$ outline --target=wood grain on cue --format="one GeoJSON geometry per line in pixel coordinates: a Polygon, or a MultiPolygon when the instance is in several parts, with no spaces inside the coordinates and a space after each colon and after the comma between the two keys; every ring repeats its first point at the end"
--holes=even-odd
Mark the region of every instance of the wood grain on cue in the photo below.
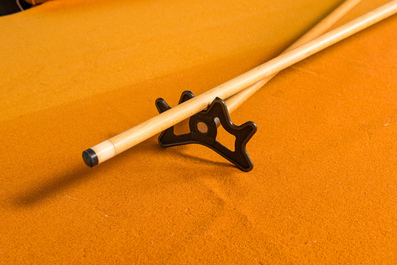
{"type": "Polygon", "coordinates": [[[85,163],[91,167],[103,162],[172,126],[186,119],[208,107],[216,97],[226,99],[263,79],[276,73],[320,51],[364,29],[396,13],[397,11],[397,0],[393,0],[327,33],[250,70],[204,93],[170,109],[128,130],[105,141],[83,152],[83,158],[85,163]]]}

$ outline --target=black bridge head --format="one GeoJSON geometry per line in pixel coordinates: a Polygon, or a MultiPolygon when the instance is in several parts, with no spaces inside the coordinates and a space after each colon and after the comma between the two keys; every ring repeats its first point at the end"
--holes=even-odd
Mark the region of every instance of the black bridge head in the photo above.
{"type": "MultiPolygon", "coordinates": [[[[257,125],[253,122],[249,121],[239,126],[235,125],[231,122],[229,113],[225,102],[221,98],[216,98],[207,109],[196,114],[189,118],[190,133],[179,135],[175,135],[173,126],[161,133],[159,137],[159,142],[162,147],[167,147],[194,143],[203,145],[209,147],[244,171],[249,171],[253,169],[253,164],[246,150],[246,145],[257,130],[257,125]],[[221,125],[229,133],[235,136],[235,150],[232,151],[220,143],[216,140],[217,132],[217,128],[221,125]]],[[[160,98],[156,100],[156,106],[159,112],[161,113],[171,108],[164,100],[160,98]]],[[[180,104],[194,97],[192,91],[184,91],[180,98],[179,104],[180,104]]]]}

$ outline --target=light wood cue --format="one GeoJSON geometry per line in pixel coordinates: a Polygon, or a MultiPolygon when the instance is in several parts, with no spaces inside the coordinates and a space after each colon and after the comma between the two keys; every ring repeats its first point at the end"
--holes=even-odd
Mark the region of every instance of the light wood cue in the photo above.
{"type": "Polygon", "coordinates": [[[391,16],[397,12],[397,0],[393,0],[341,26],[321,36],[279,56],[244,73],[218,86],[164,112],[128,130],[105,141],[83,152],[83,159],[86,164],[91,167],[103,162],[128,149],[142,142],[168,128],[188,118],[208,107],[216,97],[226,99],[235,94],[267,77],[272,75],[316,53],[360,31],[386,18],[391,16]]]}
{"type": "MultiPolygon", "coordinates": [[[[358,4],[361,0],[346,0],[322,20],[296,41],[283,52],[284,53],[293,49],[319,36],[325,32],[329,29],[338,21],[358,4]]],[[[233,112],[237,108],[256,92],[260,89],[274,77],[278,74],[278,72],[253,85],[234,95],[225,100],[229,113],[233,112]]]]}

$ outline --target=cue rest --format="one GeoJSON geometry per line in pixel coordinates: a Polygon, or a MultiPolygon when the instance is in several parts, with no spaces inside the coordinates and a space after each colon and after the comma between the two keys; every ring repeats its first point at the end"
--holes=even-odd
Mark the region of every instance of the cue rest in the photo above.
{"type": "MultiPolygon", "coordinates": [[[[239,126],[235,125],[231,122],[229,113],[225,102],[221,98],[216,98],[207,109],[200,112],[189,118],[189,124],[190,132],[185,134],[177,135],[174,132],[174,125],[161,133],[158,139],[159,143],[162,147],[166,147],[189,144],[195,143],[209,147],[244,171],[250,171],[253,167],[253,163],[246,150],[246,145],[257,130],[255,122],[249,121],[239,126]],[[217,132],[217,127],[221,125],[229,133],[235,136],[235,152],[229,149],[216,140],[217,132]]],[[[171,108],[164,99],[158,98],[155,103],[159,113],[166,111],[171,108]]],[[[194,97],[192,91],[184,91],[181,96],[178,105],[194,97]]]]}

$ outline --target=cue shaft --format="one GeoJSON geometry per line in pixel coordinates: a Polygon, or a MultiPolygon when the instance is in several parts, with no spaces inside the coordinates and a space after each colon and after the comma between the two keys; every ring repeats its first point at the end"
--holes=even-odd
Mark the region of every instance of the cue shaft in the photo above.
{"type": "MultiPolygon", "coordinates": [[[[357,5],[357,4],[363,0],[346,0],[322,20],[296,41],[283,52],[284,53],[293,49],[319,36],[325,32],[329,29],[338,21],[357,5]]],[[[274,77],[278,74],[278,72],[274,74],[243,90],[240,92],[226,99],[225,102],[228,108],[229,113],[233,112],[236,109],[255,93],[271,80],[274,77]]]]}
{"type": "Polygon", "coordinates": [[[84,161],[87,165],[92,167],[109,159],[144,141],[166,129],[196,114],[209,106],[216,97],[225,99],[262,80],[340,41],[384,19],[391,16],[397,12],[397,0],[393,0],[341,26],[321,36],[279,56],[244,73],[218,86],[195,97],[168,110],[142,123],[103,142],[83,152],[83,157],[84,161]]]}

